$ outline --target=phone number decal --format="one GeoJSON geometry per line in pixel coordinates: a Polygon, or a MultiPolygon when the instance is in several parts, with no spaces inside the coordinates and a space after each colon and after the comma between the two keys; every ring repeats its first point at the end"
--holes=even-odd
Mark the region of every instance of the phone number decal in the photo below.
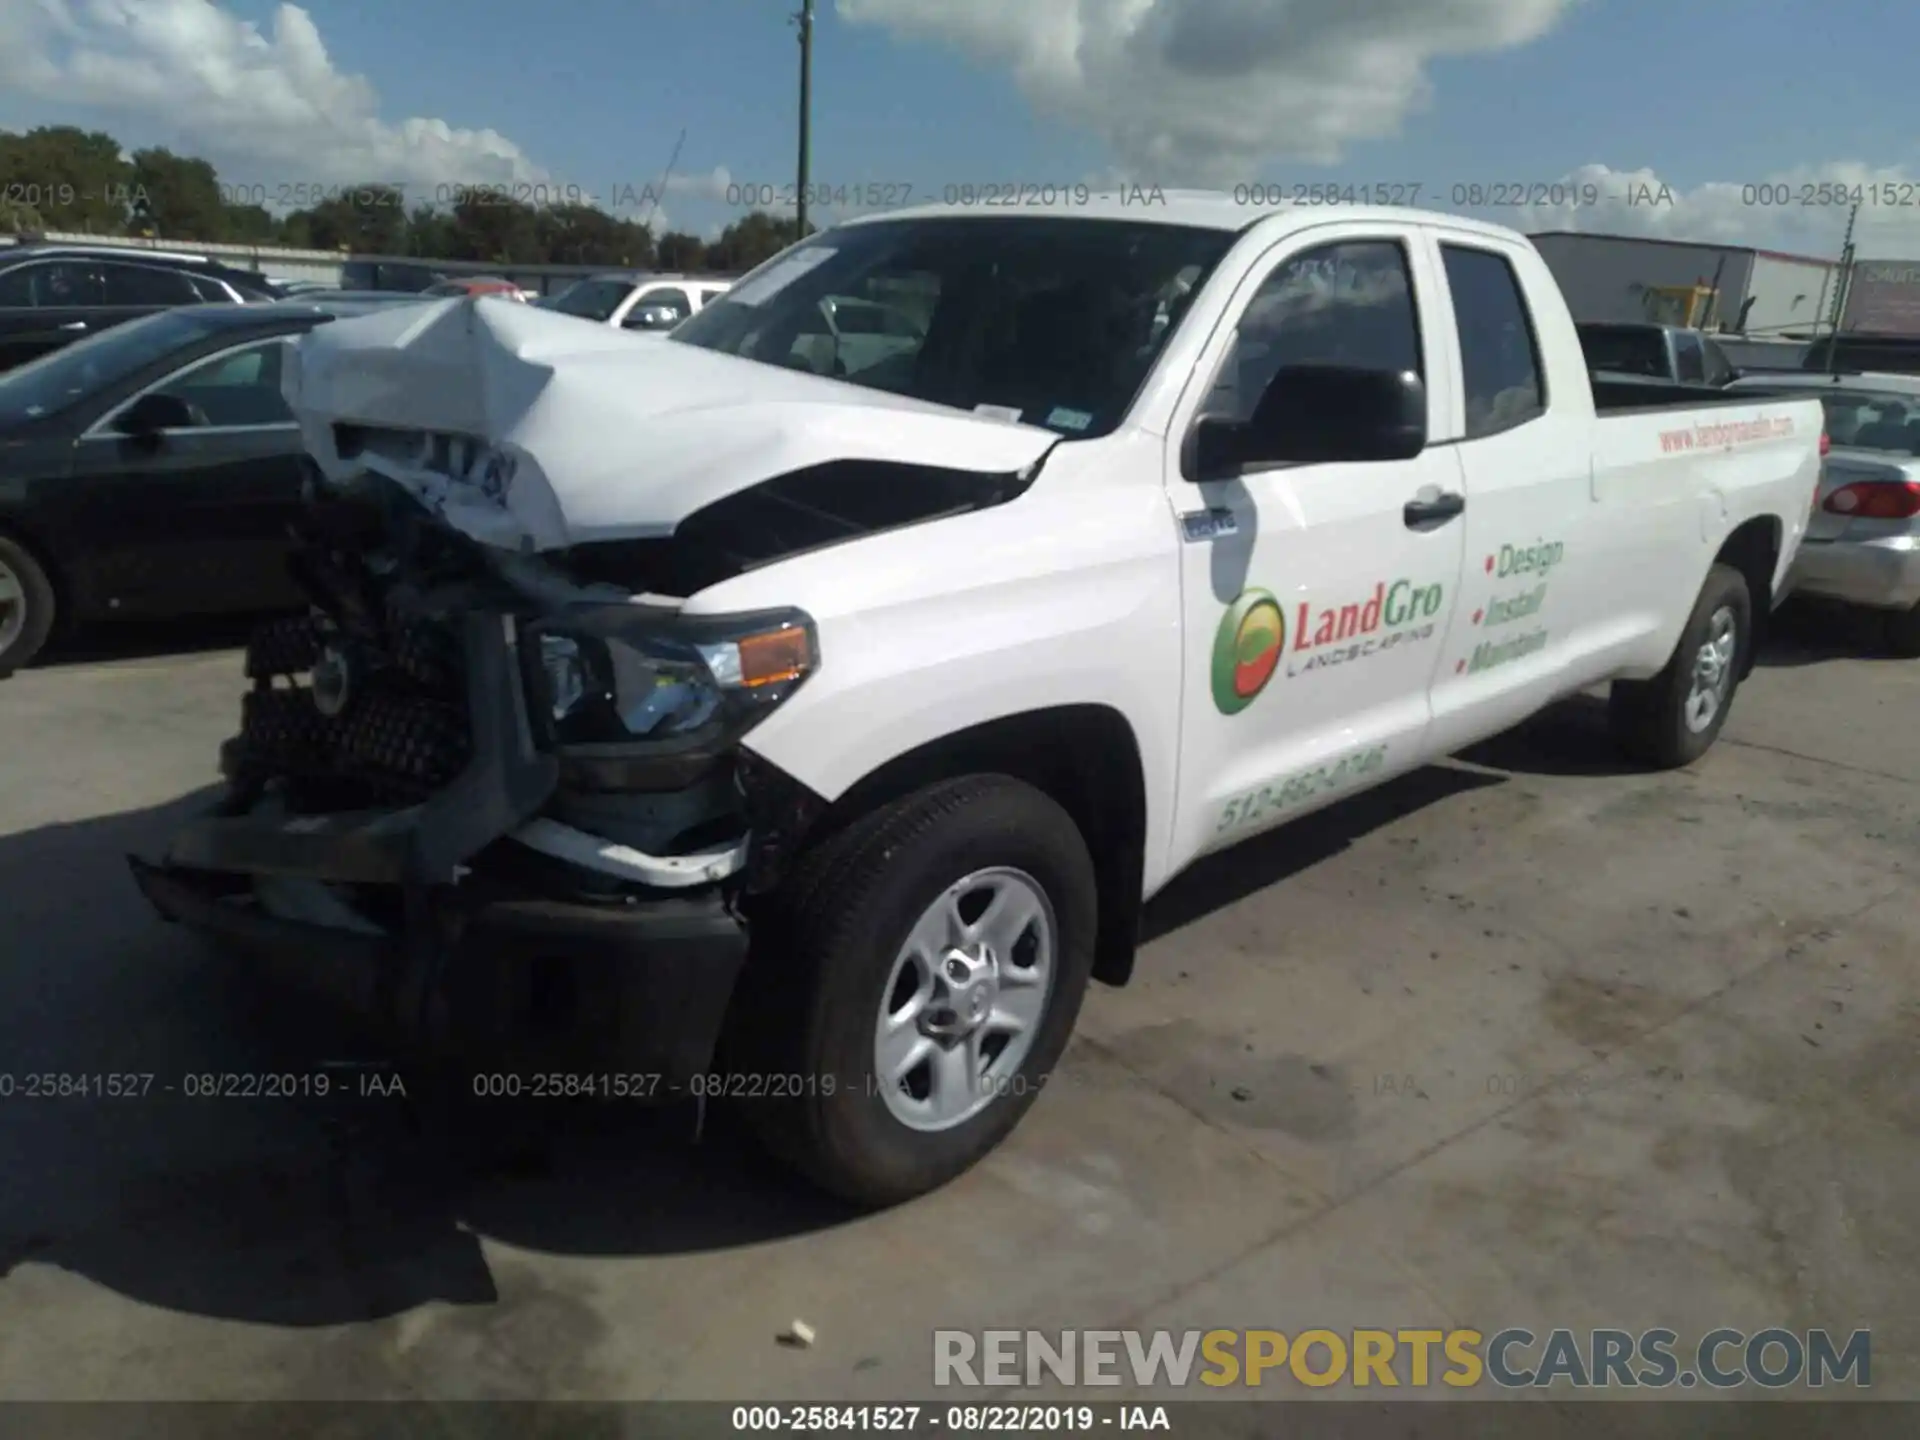
{"type": "Polygon", "coordinates": [[[1319,795],[1339,789],[1378,770],[1386,759],[1387,747],[1380,745],[1304,772],[1289,776],[1229,800],[1223,808],[1215,833],[1219,835],[1256,826],[1273,816],[1296,807],[1319,795]]]}

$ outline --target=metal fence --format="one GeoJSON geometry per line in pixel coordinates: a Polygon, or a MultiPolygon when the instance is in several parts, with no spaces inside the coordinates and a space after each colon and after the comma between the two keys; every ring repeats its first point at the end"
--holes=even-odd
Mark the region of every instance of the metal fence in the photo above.
{"type": "Polygon", "coordinates": [[[48,242],[114,246],[137,250],[158,250],[199,255],[241,269],[256,270],[276,278],[310,280],[336,286],[340,283],[342,266],[347,256],[334,252],[222,242],[210,243],[130,237],[112,237],[76,232],[34,231],[31,238],[48,242]]]}
{"type": "MultiPolygon", "coordinates": [[[[353,254],[228,242],[201,243],[189,241],[106,236],[74,232],[34,232],[31,238],[52,243],[72,243],[189,253],[279,279],[308,281],[352,289],[420,290],[439,279],[472,276],[498,277],[536,294],[552,294],[580,278],[622,268],[604,265],[533,264],[500,265],[481,261],[353,254]]],[[[703,275],[697,278],[728,279],[722,275],[703,275]]],[[[0,247],[9,242],[0,237],[0,247]]]]}

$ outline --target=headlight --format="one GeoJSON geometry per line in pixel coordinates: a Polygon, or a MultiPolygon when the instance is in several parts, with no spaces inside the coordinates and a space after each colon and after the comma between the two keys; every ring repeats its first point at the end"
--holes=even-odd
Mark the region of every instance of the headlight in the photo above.
{"type": "Polygon", "coordinates": [[[792,693],[819,664],[812,620],[796,610],[697,619],[628,604],[577,609],[530,625],[523,634],[523,650],[537,718],[554,744],[577,745],[724,740],[741,734],[792,693]]]}

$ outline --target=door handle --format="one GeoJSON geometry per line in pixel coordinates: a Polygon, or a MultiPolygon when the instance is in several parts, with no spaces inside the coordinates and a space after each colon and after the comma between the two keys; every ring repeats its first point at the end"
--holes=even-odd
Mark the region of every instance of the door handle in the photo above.
{"type": "Polygon", "coordinates": [[[1403,507],[1404,524],[1410,529],[1421,530],[1435,528],[1448,522],[1463,513],[1466,507],[1466,496],[1457,492],[1443,492],[1429,486],[1403,507]]]}
{"type": "Polygon", "coordinates": [[[88,323],[84,321],[74,321],[59,326],[58,329],[63,332],[80,331],[85,331],[88,327],[88,323]]]}

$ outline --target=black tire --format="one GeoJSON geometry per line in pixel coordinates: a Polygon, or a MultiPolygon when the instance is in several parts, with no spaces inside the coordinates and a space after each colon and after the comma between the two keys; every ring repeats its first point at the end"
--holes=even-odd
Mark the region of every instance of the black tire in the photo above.
{"type": "Polygon", "coordinates": [[[1728,565],[1713,565],[1670,661],[1663,670],[1649,681],[1613,681],[1609,699],[1609,722],[1616,741],[1628,757],[1657,769],[1677,769],[1695,762],[1710,749],[1724,725],[1746,666],[1754,639],[1751,596],[1744,575],[1728,565]],[[1716,614],[1724,608],[1732,610],[1735,651],[1717,710],[1698,731],[1690,727],[1684,708],[1693,685],[1695,658],[1706,643],[1716,614]]]}
{"type": "Polygon", "coordinates": [[[1920,603],[1905,610],[1889,612],[1885,619],[1885,641],[1891,653],[1902,658],[1920,658],[1920,603]]]}
{"type": "MultiPolygon", "coordinates": [[[[25,608],[22,623],[10,641],[0,638],[0,680],[34,660],[53,631],[56,615],[56,596],[50,580],[36,558],[19,542],[4,534],[0,534],[0,565],[17,580],[20,592],[19,603],[25,608]]],[[[0,611],[0,637],[5,635],[4,611],[0,611]]]]}
{"type": "Polygon", "coordinates": [[[1068,1042],[1091,973],[1097,920],[1096,873],[1084,839],[1068,813],[1044,792],[1011,777],[977,774],[919,790],[863,816],[802,859],[772,910],[756,926],[755,950],[724,1048],[748,1120],[766,1148],[833,1194],[867,1207],[887,1207],[936,1189],[972,1167],[1012,1131],[1045,1084],[1068,1042]],[[975,871],[1008,866],[1033,878],[1052,905],[1056,934],[1052,990],[1029,1052],[981,1111],[946,1131],[915,1131],[893,1115],[874,1078],[874,1033],[889,976],[911,928],[945,890],[975,871]]]}

